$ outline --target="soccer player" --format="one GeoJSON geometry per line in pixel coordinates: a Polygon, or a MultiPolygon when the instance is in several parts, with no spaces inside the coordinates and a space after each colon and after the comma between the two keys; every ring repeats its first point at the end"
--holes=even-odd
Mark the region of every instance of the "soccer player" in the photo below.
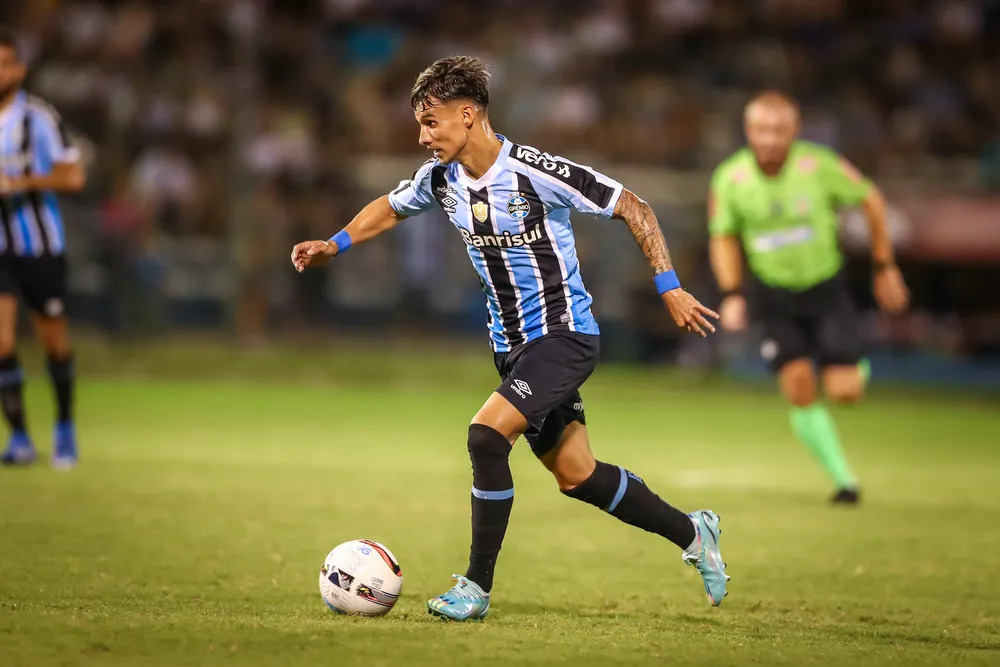
{"type": "Polygon", "coordinates": [[[819,399],[813,360],[819,365],[824,393],[829,400],[842,403],[856,402],[863,394],[868,373],[855,313],[841,274],[842,255],[838,245],[836,207],[861,205],[868,219],[874,268],[874,295],[881,309],[894,314],[906,308],[909,296],[897,265],[887,230],[885,201],[879,190],[844,159],[828,148],[798,139],[799,115],[797,104],[783,94],[771,91],[756,96],[746,107],[744,120],[748,145],[717,166],[711,182],[709,213],[711,263],[723,297],[720,307],[722,328],[736,332],[747,327],[746,291],[750,291],[753,319],[762,325],[765,337],[760,351],[776,373],[781,391],[791,405],[791,429],[815,455],[835,482],[834,503],[856,504],[859,500],[859,481],[845,459],[833,419],[819,399]],[[743,281],[743,254],[754,281],[743,281]]]}
{"type": "Polygon", "coordinates": [[[14,35],[0,28],[0,248],[0,403],[12,433],[0,460],[5,464],[26,464],[36,461],[36,452],[27,431],[22,396],[23,375],[16,352],[16,331],[19,294],[32,312],[35,328],[47,355],[49,374],[54,386],[57,412],[52,463],[57,468],[72,467],[77,461],[77,446],[72,414],[73,362],[64,309],[66,286],[65,236],[55,193],[79,191],[86,182],[78,151],[71,146],[59,116],[48,104],[20,90],[27,67],[20,61],[14,35]]]}
{"type": "Polygon", "coordinates": [[[595,459],[589,445],[580,387],[597,365],[599,332],[580,273],[570,221],[571,210],[624,220],[652,266],[664,306],[678,326],[704,337],[715,329],[706,317],[719,317],[680,287],[655,215],[649,205],[614,180],[587,167],[514,142],[494,132],[488,116],[489,76],[483,63],[473,57],[452,57],[438,60],[419,75],[411,92],[411,105],[420,128],[419,143],[434,155],[393,191],[371,202],[342,230],[328,240],[307,241],[294,246],[290,258],[298,271],[320,264],[437,205],[445,211],[467,249],[487,299],[490,340],[501,383],[470,422],[467,441],[473,472],[471,499],[472,540],[468,570],[449,591],[427,602],[431,614],[459,621],[483,618],[488,613],[496,563],[513,503],[514,489],[508,458],[512,445],[523,433],[537,458],[553,474],[562,494],[597,507],[627,523],[665,537],[683,550],[682,559],[698,568],[711,604],[722,604],[728,576],[718,548],[718,515],[706,509],[686,514],[658,498],[635,473],[595,459]]]}

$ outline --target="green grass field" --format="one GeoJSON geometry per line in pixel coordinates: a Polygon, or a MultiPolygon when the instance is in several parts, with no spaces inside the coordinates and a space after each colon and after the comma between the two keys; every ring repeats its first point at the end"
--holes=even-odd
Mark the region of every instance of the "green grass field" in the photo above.
{"type": "MultiPolygon", "coordinates": [[[[306,665],[623,664],[720,665],[997,665],[1000,658],[1000,402],[980,396],[877,390],[864,405],[835,412],[854,464],[865,482],[866,503],[856,510],[827,507],[828,482],[788,433],[786,412],[770,385],[742,385],[667,371],[601,368],[584,390],[594,447],[599,458],[630,467],[670,502],[688,510],[709,506],[723,516],[723,551],[733,578],[725,605],[710,609],[695,570],[683,565],[674,546],[561,496],[524,444],[511,455],[517,494],[488,621],[448,625],[425,614],[425,599],[446,589],[467,558],[470,473],[464,439],[467,422],[495,384],[488,354],[434,354],[421,360],[403,353],[258,352],[162,346],[150,352],[95,349],[81,355],[80,424],[84,461],[76,471],[60,475],[44,465],[0,473],[0,665],[306,665]],[[404,567],[403,597],[389,618],[338,618],[324,608],[317,591],[318,567],[333,545],[356,536],[377,539],[392,548],[404,567]]],[[[36,371],[27,392],[37,444],[49,451],[49,387],[36,371]]]]}

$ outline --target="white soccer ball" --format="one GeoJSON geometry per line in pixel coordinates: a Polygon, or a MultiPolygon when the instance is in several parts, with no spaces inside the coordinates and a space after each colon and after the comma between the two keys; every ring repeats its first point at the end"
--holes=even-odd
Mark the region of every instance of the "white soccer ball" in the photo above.
{"type": "Polygon", "coordinates": [[[383,545],[374,541],[361,539],[345,542],[337,546],[327,555],[319,574],[319,586],[321,595],[328,608],[337,613],[379,616],[387,614],[394,606],[400,595],[403,579],[400,567],[394,555],[383,545]]]}

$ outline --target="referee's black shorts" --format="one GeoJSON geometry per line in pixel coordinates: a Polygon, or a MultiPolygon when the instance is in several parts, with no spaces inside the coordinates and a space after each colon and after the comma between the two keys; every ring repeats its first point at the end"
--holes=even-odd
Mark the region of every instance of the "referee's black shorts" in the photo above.
{"type": "Polygon", "coordinates": [[[67,290],[67,264],[64,256],[45,255],[38,257],[25,257],[3,252],[0,256],[0,294],[8,294],[22,297],[29,308],[43,317],[58,317],[64,315],[67,290]]]}
{"type": "Polygon", "coordinates": [[[839,275],[799,292],[768,286],[757,283],[751,293],[751,306],[754,320],[763,326],[764,334],[760,354],[775,372],[791,360],[801,358],[813,359],[820,367],[855,364],[864,356],[864,348],[857,315],[842,276],[839,275]]]}
{"type": "Polygon", "coordinates": [[[579,389],[596,367],[599,356],[599,336],[566,331],[555,331],[529,342],[508,353],[495,353],[495,364],[502,380],[496,391],[512,403],[527,419],[530,425],[524,435],[536,456],[541,457],[556,445],[566,427],[574,421],[586,424],[582,400],[579,389]]]}

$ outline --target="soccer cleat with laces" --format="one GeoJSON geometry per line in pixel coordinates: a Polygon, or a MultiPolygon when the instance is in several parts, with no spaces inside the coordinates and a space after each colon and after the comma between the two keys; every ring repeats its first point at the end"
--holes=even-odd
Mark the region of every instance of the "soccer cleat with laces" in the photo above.
{"type": "Polygon", "coordinates": [[[477,584],[463,576],[455,574],[453,578],[458,582],[449,591],[428,601],[428,613],[447,619],[456,621],[477,620],[484,618],[488,614],[490,602],[490,595],[482,590],[477,584]]]}
{"type": "Polygon", "coordinates": [[[719,517],[711,510],[699,510],[688,515],[694,523],[696,531],[695,541],[684,551],[682,557],[685,562],[696,567],[703,579],[708,599],[713,606],[720,606],[727,594],[726,585],[730,578],[725,572],[726,564],[722,559],[718,544],[720,531],[718,527],[719,517]]]}

